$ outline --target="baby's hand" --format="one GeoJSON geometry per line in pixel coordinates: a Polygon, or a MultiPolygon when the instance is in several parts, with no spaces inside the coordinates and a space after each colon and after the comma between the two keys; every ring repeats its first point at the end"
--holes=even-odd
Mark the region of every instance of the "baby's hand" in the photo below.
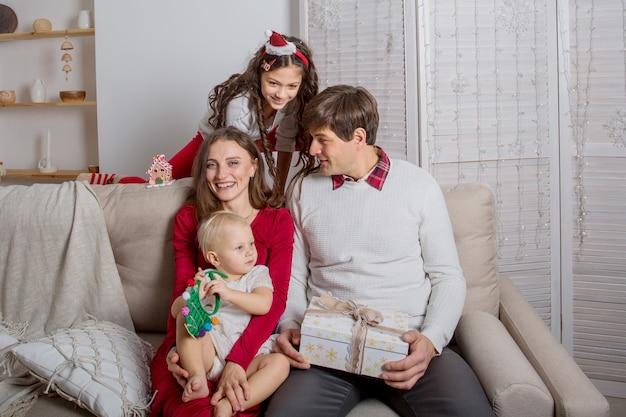
{"type": "Polygon", "coordinates": [[[207,292],[208,288],[206,286],[204,269],[203,271],[202,268],[198,268],[198,270],[196,273],[194,277],[194,281],[196,282],[196,286],[198,281],[201,281],[202,284],[198,287],[198,294],[200,299],[202,299],[208,296],[207,292]]]}
{"type": "Polygon", "coordinates": [[[198,268],[198,270],[195,275],[194,278],[195,281],[202,280],[204,279],[204,272],[202,268],[198,268]]]}
{"type": "Polygon", "coordinates": [[[229,298],[228,296],[232,290],[226,285],[226,282],[220,279],[217,279],[212,281],[206,282],[203,286],[203,291],[206,290],[206,296],[210,296],[219,295],[222,300],[227,300],[227,302],[229,298]]]}

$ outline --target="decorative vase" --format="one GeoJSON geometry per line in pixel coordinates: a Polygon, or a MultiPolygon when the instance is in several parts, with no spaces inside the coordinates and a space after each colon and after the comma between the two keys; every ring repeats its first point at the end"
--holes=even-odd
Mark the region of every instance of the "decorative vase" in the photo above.
{"type": "Polygon", "coordinates": [[[78,15],[77,22],[78,28],[82,29],[86,29],[91,28],[91,15],[90,17],[91,11],[89,10],[81,10],[78,15]]]}
{"type": "Polygon", "coordinates": [[[39,79],[34,79],[30,92],[31,100],[34,103],[41,103],[45,102],[46,98],[46,93],[45,86],[43,80],[39,79]]]}

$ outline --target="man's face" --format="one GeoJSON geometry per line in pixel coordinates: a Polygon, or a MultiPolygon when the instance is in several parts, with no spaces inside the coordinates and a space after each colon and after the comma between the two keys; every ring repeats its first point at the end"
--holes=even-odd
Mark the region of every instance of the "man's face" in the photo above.
{"type": "Polygon", "coordinates": [[[352,137],[349,143],[341,139],[331,130],[327,127],[323,128],[311,130],[312,141],[309,149],[309,153],[317,158],[319,163],[321,173],[326,176],[337,175],[344,175],[353,176],[357,156],[355,142],[352,137]]]}

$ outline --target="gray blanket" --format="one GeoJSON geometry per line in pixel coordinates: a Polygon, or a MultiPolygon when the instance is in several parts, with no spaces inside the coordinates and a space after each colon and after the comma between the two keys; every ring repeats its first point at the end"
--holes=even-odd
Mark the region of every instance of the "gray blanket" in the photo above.
{"type": "MultiPolygon", "coordinates": [[[[0,187],[0,319],[5,328],[20,328],[18,341],[23,342],[40,338],[60,328],[71,327],[93,318],[110,321],[134,330],[119,275],[117,271],[101,208],[88,184],[74,181],[58,184],[37,184],[30,186],[19,185],[0,187]]],[[[9,364],[6,356],[0,356],[0,369],[4,369],[4,375],[0,375],[0,415],[19,404],[22,409],[39,393],[38,383],[24,374],[19,364],[9,364]]]]}

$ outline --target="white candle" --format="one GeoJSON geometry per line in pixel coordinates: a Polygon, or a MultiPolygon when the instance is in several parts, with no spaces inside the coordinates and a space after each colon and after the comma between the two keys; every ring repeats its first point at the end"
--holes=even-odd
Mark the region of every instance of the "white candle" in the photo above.
{"type": "Polygon", "coordinates": [[[52,166],[50,158],[51,148],[51,133],[49,129],[47,132],[47,138],[46,157],[46,168],[50,168],[52,166]]]}

